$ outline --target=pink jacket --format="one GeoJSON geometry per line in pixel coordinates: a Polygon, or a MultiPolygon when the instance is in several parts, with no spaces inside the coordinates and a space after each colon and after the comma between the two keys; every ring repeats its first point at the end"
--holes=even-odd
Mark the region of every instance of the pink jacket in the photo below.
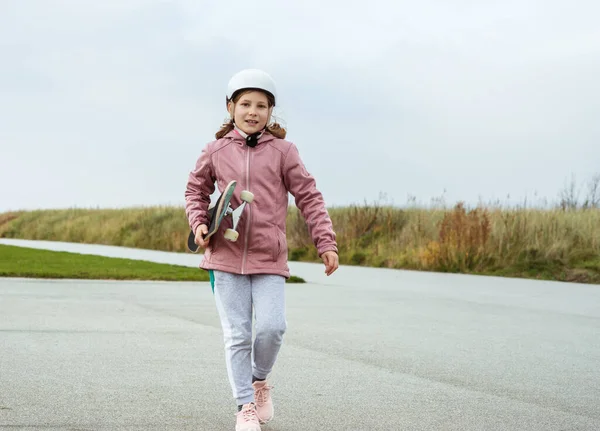
{"type": "Polygon", "coordinates": [[[202,151],[194,170],[190,172],[185,193],[186,213],[190,227],[195,232],[199,224],[208,224],[207,212],[212,194],[215,190],[215,181],[220,192],[232,179],[238,182],[230,205],[235,208],[241,203],[240,192],[246,189],[254,194],[253,202],[246,207],[238,225],[239,239],[235,242],[230,242],[223,237],[224,230],[232,226],[232,218],[228,217],[222,222],[218,232],[212,236],[200,264],[200,268],[220,270],[240,274],[270,273],[290,277],[287,261],[286,218],[288,203],[288,192],[294,196],[296,205],[307,223],[309,233],[320,255],[329,250],[337,252],[336,236],[321,193],[317,190],[315,180],[307,171],[294,144],[264,132],[253,149],[246,145],[245,139],[234,130],[221,139],[208,143],[202,151]]]}

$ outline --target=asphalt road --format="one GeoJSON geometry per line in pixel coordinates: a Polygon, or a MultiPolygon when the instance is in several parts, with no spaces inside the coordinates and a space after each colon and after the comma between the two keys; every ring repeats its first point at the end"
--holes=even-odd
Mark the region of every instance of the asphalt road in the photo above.
{"type": "MultiPolygon", "coordinates": [[[[307,279],[310,283],[287,285],[288,331],[273,377],[276,419],[263,430],[600,430],[600,286],[346,267],[327,279],[321,265],[291,264],[293,273],[307,279]]],[[[80,281],[55,281],[0,278],[0,429],[59,430],[233,430],[235,408],[227,381],[220,326],[208,283],[80,281]]]]}

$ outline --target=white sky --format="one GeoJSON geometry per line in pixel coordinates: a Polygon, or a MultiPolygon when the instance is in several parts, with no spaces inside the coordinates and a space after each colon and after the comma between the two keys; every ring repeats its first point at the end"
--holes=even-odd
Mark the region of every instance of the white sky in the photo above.
{"type": "Polygon", "coordinates": [[[44,0],[2,0],[0,8],[0,210],[69,207],[117,207],[160,204],[183,205],[186,179],[205,143],[211,140],[226,116],[224,96],[229,77],[243,67],[265,68],[277,80],[280,97],[278,113],[329,205],[375,202],[383,192],[387,203],[405,205],[410,194],[423,204],[444,193],[449,205],[459,200],[517,202],[555,198],[573,174],[581,185],[600,169],[600,3],[590,0],[420,1],[264,1],[44,0]]]}

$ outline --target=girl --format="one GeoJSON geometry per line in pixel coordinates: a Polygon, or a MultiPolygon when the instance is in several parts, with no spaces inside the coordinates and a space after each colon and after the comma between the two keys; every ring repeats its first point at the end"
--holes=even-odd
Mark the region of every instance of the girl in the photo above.
{"type": "Polygon", "coordinates": [[[199,267],[209,271],[224,337],[228,377],[238,408],[235,431],[260,431],[260,425],[273,419],[274,411],[267,378],[274,366],[286,329],[284,290],[286,280],[290,275],[287,262],[286,220],[289,191],[294,196],[296,204],[307,224],[310,235],[325,266],[325,272],[329,277],[338,267],[338,252],[335,234],[321,193],[317,190],[315,179],[307,172],[295,145],[285,140],[286,130],[270,120],[277,95],[274,81],[266,72],[249,68],[234,75],[229,82],[226,103],[230,118],[215,135],[217,139],[206,145],[189,177],[185,194],[186,214],[197,244],[206,249],[199,267]],[[239,190],[250,190],[254,195],[253,202],[245,209],[238,225],[239,239],[234,243],[223,238],[223,231],[231,226],[231,218],[224,219],[217,233],[206,241],[202,236],[208,232],[208,207],[216,184],[221,191],[232,180],[239,182],[231,201],[234,208],[241,203],[239,190]],[[256,324],[256,339],[252,346],[252,315],[254,309],[256,324]]]}

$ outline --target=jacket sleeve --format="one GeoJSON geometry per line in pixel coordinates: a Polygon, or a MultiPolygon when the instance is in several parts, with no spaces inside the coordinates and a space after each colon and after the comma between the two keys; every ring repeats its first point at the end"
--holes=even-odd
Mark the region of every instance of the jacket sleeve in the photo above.
{"type": "Polygon", "coordinates": [[[215,175],[209,151],[207,147],[205,147],[196,163],[195,167],[189,174],[185,194],[185,202],[186,200],[185,210],[189,225],[193,232],[196,232],[197,227],[202,224],[208,224],[208,209],[210,202],[210,197],[215,190],[215,175]]]}
{"type": "Polygon", "coordinates": [[[333,251],[338,252],[336,240],[336,235],[333,229],[332,222],[326,209],[324,200],[322,194],[318,191],[314,177],[307,171],[300,157],[297,147],[292,144],[284,159],[283,164],[283,178],[288,191],[294,196],[296,205],[300,211],[307,225],[310,236],[317,249],[319,257],[326,251],[333,251]]]}

